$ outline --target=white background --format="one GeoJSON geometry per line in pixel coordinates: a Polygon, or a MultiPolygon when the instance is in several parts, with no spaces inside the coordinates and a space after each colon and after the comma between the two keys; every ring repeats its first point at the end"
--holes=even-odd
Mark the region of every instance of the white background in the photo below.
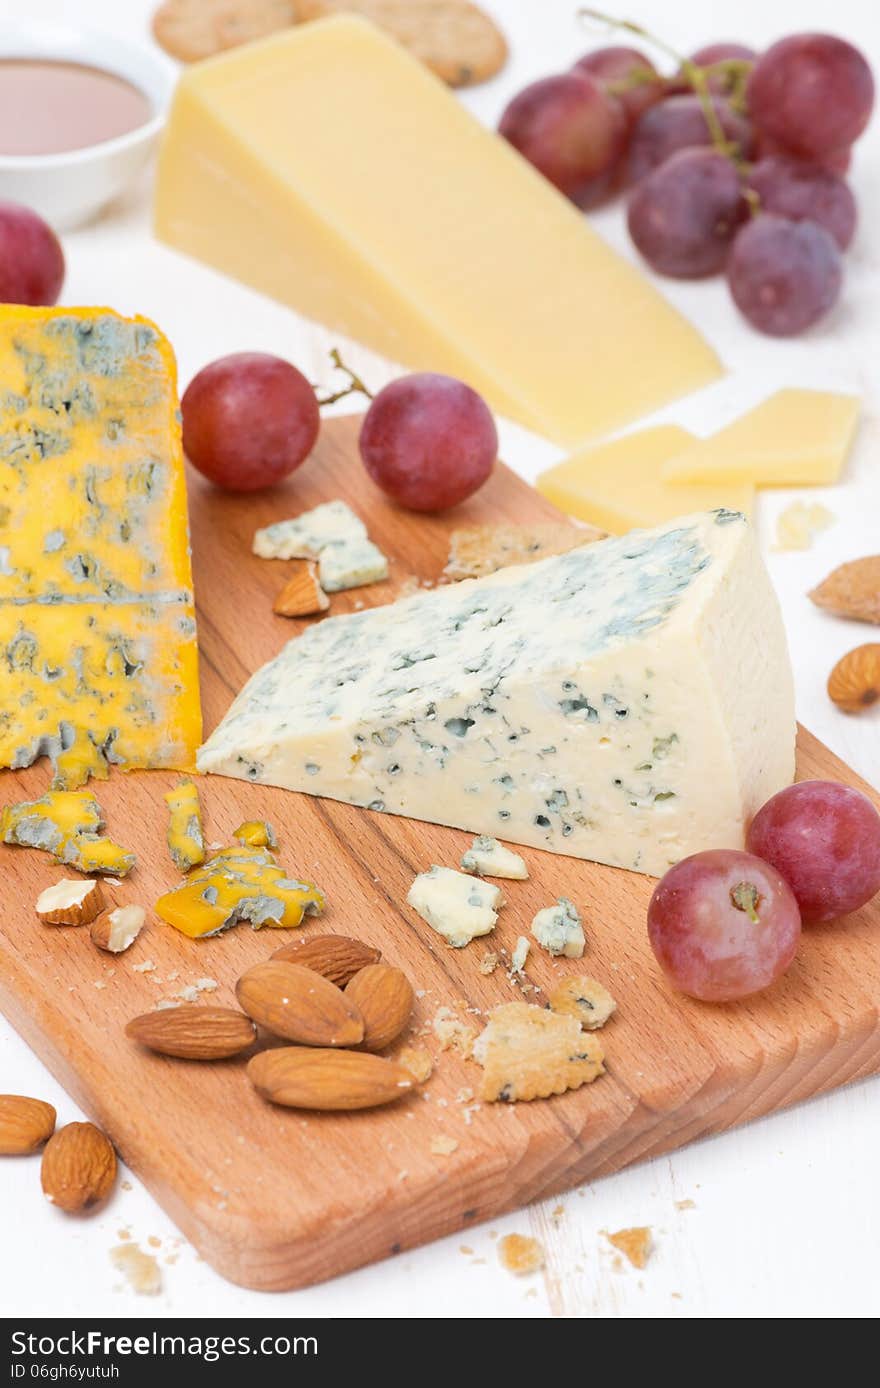
{"type": "MultiPolygon", "coordinates": [[[[870,1317],[880,1311],[877,1105],[880,1083],[876,1079],[628,1171],[548,1203],[313,1289],[276,1295],[247,1292],[224,1282],[178,1240],[174,1227],[129,1172],[107,1211],[85,1223],[49,1209],[40,1194],[36,1159],[3,1159],[0,1168],[0,1313],[24,1315],[467,1317],[870,1317]],[[148,1300],[122,1288],[107,1254],[123,1227],[142,1243],[158,1238],[165,1287],[148,1300]],[[535,1233],[547,1247],[547,1271],[528,1280],[515,1279],[497,1265],[496,1236],[512,1230],[535,1233]],[[657,1249],[645,1272],[615,1269],[600,1230],[641,1223],[653,1226],[657,1249]]],[[[740,322],[722,283],[662,284],[662,289],[712,340],[731,371],[727,381],[665,413],[684,425],[706,433],[779,384],[820,384],[856,388],[865,398],[865,419],[855,457],[841,486],[803,494],[829,505],[838,519],[807,554],[767,554],[786,613],[802,720],[875,785],[880,784],[878,717],[848,719],[829,706],[824,687],[829,667],[846,649],[872,637],[872,630],[819,615],[804,593],[842,560],[878,551],[878,484],[880,169],[880,113],[857,151],[853,179],[862,210],[861,228],[848,260],[844,299],[825,325],[804,339],[787,343],[763,339],[740,322]]],[[[149,180],[93,225],[64,238],[69,270],[63,298],[69,303],[103,303],[155,317],[176,345],[184,384],[199,366],[228,350],[259,349],[285,354],[314,380],[324,375],[328,337],[288,311],[153,243],[149,230],[149,180]]],[[[789,31],[829,28],[860,43],[880,73],[880,13],[861,0],[743,0],[735,7],[706,0],[607,0],[685,52],[713,39],[736,38],[759,46],[789,31]]],[[[497,80],[464,94],[465,103],[484,121],[495,124],[508,98],[528,81],[565,66],[604,38],[577,25],[575,0],[481,0],[503,25],[511,44],[511,61],[497,80]]],[[[30,0],[26,12],[38,18],[62,16],[148,41],[149,0],[30,0]]],[[[7,1024],[0,1019],[0,1091],[34,1094],[55,1103],[62,1123],[82,1115],[7,1024]]],[[[553,447],[502,425],[502,455],[529,479],[556,458],[553,447]]],[[[594,216],[596,226],[630,259],[635,259],[618,206],[594,216]]],[[[774,516],[793,494],[779,492],[760,500],[759,524],[766,552],[771,548],[774,516]]],[[[378,382],[386,369],[365,353],[353,354],[378,382]]],[[[24,13],[20,0],[0,0],[0,20],[24,13]]]]}

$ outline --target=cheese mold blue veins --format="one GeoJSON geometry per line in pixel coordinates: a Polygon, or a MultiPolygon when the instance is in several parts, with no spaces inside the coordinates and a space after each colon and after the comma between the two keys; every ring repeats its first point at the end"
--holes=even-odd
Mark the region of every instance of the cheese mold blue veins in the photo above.
{"type": "Polygon", "coordinates": [[[793,684],[779,607],[748,524],[737,512],[717,511],[597,543],[544,561],[426,592],[387,606],[328,620],[292,641],[250,680],[197,756],[200,770],[301,791],[657,875],[682,857],[710,846],[742,847],[747,820],[768,797],[793,779],[795,728],[793,684]]]}

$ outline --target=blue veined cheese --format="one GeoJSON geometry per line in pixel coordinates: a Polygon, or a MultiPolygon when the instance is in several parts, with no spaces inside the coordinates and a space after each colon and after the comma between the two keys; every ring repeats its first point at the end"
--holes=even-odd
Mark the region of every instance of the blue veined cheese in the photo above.
{"type": "Polygon", "coordinates": [[[327,544],[367,539],[367,530],[362,520],[340,499],[320,505],[296,517],[275,523],[256,531],[253,542],[253,552],[262,558],[288,559],[298,558],[317,559],[327,544]]]}
{"type": "Polygon", "coordinates": [[[545,908],[536,913],[531,924],[531,933],[540,945],[551,955],[569,958],[581,958],[584,952],[585,938],[579,911],[569,899],[560,896],[555,906],[545,908]]]}
{"type": "Polygon", "coordinates": [[[464,871],[482,876],[490,876],[516,880],[527,880],[528,870],[522,858],[490,836],[481,835],[475,838],[470,849],[466,850],[461,859],[461,866],[464,871]]]}
{"type": "Polygon", "coordinates": [[[497,912],[505,901],[499,888],[449,868],[433,865],[415,879],[407,896],[407,902],[431,927],[446,938],[449,944],[456,948],[464,947],[474,938],[490,933],[497,921],[497,912]]]}
{"type": "Polygon", "coordinates": [[[374,543],[365,538],[331,542],[321,550],[318,565],[318,573],[320,584],[324,591],[330,593],[370,584],[383,580],[388,577],[388,562],[386,557],[374,543]]]}
{"type": "Polygon", "coordinates": [[[294,640],[252,677],[198,755],[199,769],[297,790],[658,875],[683,856],[710,847],[743,847],[746,823],[766,799],[793,780],[795,731],[793,684],[779,608],[748,524],[738,512],[716,511],[603,541],[540,562],[419,594],[392,605],[327,620],[294,640]]]}
{"type": "Polygon", "coordinates": [[[519,936],[511,956],[511,966],[510,970],[511,974],[522,974],[531,948],[530,942],[526,936],[519,936]]]}

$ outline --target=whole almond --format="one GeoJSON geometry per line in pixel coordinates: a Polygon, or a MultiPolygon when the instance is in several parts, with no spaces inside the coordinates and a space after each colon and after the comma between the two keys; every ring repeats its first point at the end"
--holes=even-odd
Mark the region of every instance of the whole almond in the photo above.
{"type": "Polygon", "coordinates": [[[381,1051],[399,1035],[409,1021],[414,1001],[413,990],[406,976],[398,969],[382,964],[372,964],[364,967],[352,978],[345,990],[345,996],[356,1005],[363,1018],[365,1031],[362,1046],[367,1051],[381,1051]]]}
{"type": "Polygon", "coordinates": [[[117,1165],[114,1149],[106,1135],[92,1123],[73,1122],[58,1130],[49,1140],[43,1154],[41,1170],[41,1184],[48,1201],[69,1213],[80,1213],[104,1203],[110,1193],[116,1177],[117,1165]]]}
{"type": "Polygon", "coordinates": [[[370,964],[377,963],[381,957],[381,951],[358,940],[342,935],[327,934],[292,941],[273,953],[272,958],[292,962],[315,971],[343,989],[359,970],[370,964]]]}
{"type": "Polygon", "coordinates": [[[832,701],[843,711],[849,713],[860,713],[880,700],[880,643],[866,643],[852,650],[843,656],[832,669],[827,682],[827,692],[832,701]]]}
{"type": "Polygon", "coordinates": [[[340,1047],[358,1045],[364,1037],[364,1023],[356,1007],[337,986],[311,969],[286,961],[271,959],[253,967],[238,980],[236,993],[240,1006],[256,1022],[274,1034],[307,1046],[340,1047]]]}
{"type": "Polygon", "coordinates": [[[54,1107],[46,1102],[24,1096],[7,1094],[0,1096],[0,1155],[26,1155],[37,1151],[52,1134],[55,1128],[56,1114],[54,1107]]]}
{"type": "Polygon", "coordinates": [[[311,1049],[299,1047],[286,1047],[261,1052],[252,1058],[247,1067],[249,1077],[261,1096],[274,1103],[289,1107],[330,1111],[363,1109],[391,1102],[417,1086],[415,1078],[409,1071],[394,1062],[369,1053],[330,1049],[311,1049]]]}
{"type": "Polygon", "coordinates": [[[209,1060],[229,1058],[247,1049],[255,1040],[257,1030],[249,1017],[236,1010],[192,1004],[149,1012],[132,1019],[125,1028],[125,1034],[147,1048],[165,1055],[192,1060],[209,1060]]]}

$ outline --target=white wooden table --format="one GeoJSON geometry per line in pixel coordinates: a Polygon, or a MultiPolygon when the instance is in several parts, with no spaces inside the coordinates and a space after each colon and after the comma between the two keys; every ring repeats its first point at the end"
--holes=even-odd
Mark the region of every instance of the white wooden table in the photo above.
{"type": "MultiPolygon", "coordinates": [[[[227,1285],[199,1260],[130,1172],[107,1210],[88,1222],[71,1221],[42,1200],[35,1159],[3,1159],[0,1208],[5,1256],[0,1271],[0,1306],[6,1316],[44,1315],[461,1317],[834,1318],[875,1316],[880,1308],[877,1104],[880,1084],[876,1079],[630,1170],[546,1204],[313,1289],[275,1297],[227,1285]],[[107,1255],[122,1229],[159,1256],[165,1282],[160,1296],[146,1300],[122,1287],[107,1255]],[[519,1281],[497,1265],[496,1238],[512,1230],[540,1237],[548,1255],[545,1274],[519,1281]],[[643,1222],[653,1227],[657,1250],[644,1272],[617,1268],[600,1231],[643,1222]]],[[[880,784],[880,714],[850,720],[830,706],[824,689],[827,672],[841,653],[873,635],[871,629],[821,616],[804,593],[840,561],[880,550],[880,177],[880,113],[858,149],[853,176],[862,215],[860,232],[848,259],[844,300],[827,323],[805,339],[777,343],[753,333],[739,320],[722,283],[662,284],[663,290],[714,342],[732,373],[726,381],[662,416],[706,433],[779,384],[834,385],[862,392],[866,415],[855,457],[840,487],[807,493],[833,510],[838,520],[805,554],[771,552],[774,518],[794,493],[763,494],[758,514],[762,540],[785,609],[803,721],[873,784],[880,784]]],[[[259,349],[286,355],[314,380],[326,378],[328,335],[293,314],[154,243],[149,230],[149,180],[96,223],[67,237],[67,303],[103,303],[156,318],[177,348],[183,384],[205,362],[230,350],[259,349]]],[[[880,16],[861,0],[742,0],[734,10],[713,0],[620,0],[619,12],[640,21],[686,52],[712,39],[735,38],[760,46],[789,31],[829,28],[860,43],[880,75],[880,16]]],[[[504,74],[462,98],[479,117],[494,125],[507,99],[527,81],[566,66],[603,38],[584,33],[574,18],[578,0],[479,0],[501,20],[513,53],[504,74]]],[[[57,1105],[60,1123],[82,1115],[9,1026],[0,1020],[0,1090],[38,1095],[57,1105]]],[[[78,16],[87,24],[145,37],[153,0],[28,0],[34,17],[78,16]]],[[[530,480],[558,455],[551,446],[502,423],[503,457],[530,480]]],[[[619,206],[595,215],[595,224],[626,256],[633,258],[619,206]]],[[[349,353],[371,382],[383,383],[390,369],[364,351],[349,353]]],[[[0,0],[0,21],[20,12],[19,0],[0,0]]]]}

